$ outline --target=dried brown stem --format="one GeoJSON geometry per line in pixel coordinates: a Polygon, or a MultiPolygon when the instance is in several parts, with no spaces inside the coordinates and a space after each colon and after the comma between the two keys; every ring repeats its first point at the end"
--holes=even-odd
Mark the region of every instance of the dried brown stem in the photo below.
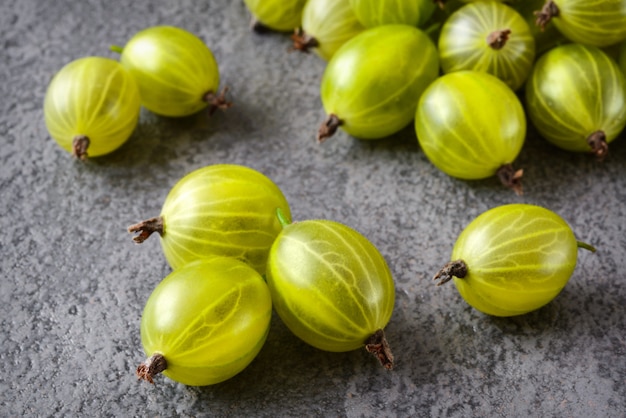
{"type": "Polygon", "coordinates": [[[328,138],[335,134],[336,130],[344,123],[336,115],[330,114],[324,122],[320,126],[318,131],[317,140],[320,143],[324,142],[328,138]]]}
{"type": "Polygon", "coordinates": [[[370,337],[368,339],[365,344],[365,347],[368,352],[374,355],[387,370],[391,370],[393,368],[393,364],[394,358],[387,341],[383,330],[379,329],[370,337]]]}
{"type": "Polygon", "coordinates": [[[309,53],[312,47],[313,48],[319,47],[319,42],[313,37],[309,35],[300,28],[296,28],[291,36],[292,42],[293,40],[293,45],[290,51],[300,51],[304,53],[309,53]]]}
{"type": "Polygon", "coordinates": [[[214,92],[210,91],[203,96],[203,100],[209,104],[209,115],[211,115],[218,109],[225,110],[232,107],[232,102],[227,102],[225,95],[229,91],[229,87],[225,86],[219,94],[215,94],[214,92]]]}
{"type": "Polygon", "coordinates": [[[137,244],[144,242],[152,233],[157,232],[162,236],[164,232],[164,223],[163,218],[159,216],[148,219],[135,224],[128,227],[128,233],[139,233],[133,239],[137,244]]]}
{"type": "Polygon", "coordinates": [[[433,278],[433,281],[437,281],[437,286],[441,286],[451,280],[454,276],[461,279],[467,276],[468,270],[467,266],[463,260],[455,260],[447,263],[442,269],[437,272],[433,278]]]}
{"type": "Polygon", "coordinates": [[[497,172],[497,177],[501,180],[502,184],[511,189],[520,197],[523,193],[523,189],[521,180],[523,175],[523,169],[515,170],[511,164],[504,164],[497,172]]]}
{"type": "Polygon", "coordinates": [[[139,379],[148,381],[149,383],[154,384],[154,377],[158,374],[162,372],[167,369],[167,362],[164,356],[159,353],[155,353],[138,366],[136,370],[136,374],[139,379]]]}
{"type": "Polygon", "coordinates": [[[535,24],[541,28],[541,32],[545,30],[545,26],[549,23],[552,18],[558,16],[560,11],[557,5],[551,0],[546,2],[540,11],[535,11],[534,14],[536,17],[535,24]]]}
{"type": "Polygon", "coordinates": [[[590,145],[592,152],[596,157],[598,161],[603,161],[607,157],[608,153],[608,144],[606,141],[606,134],[600,130],[593,133],[587,137],[587,143],[590,145]]]}
{"type": "Polygon", "coordinates": [[[84,135],[77,135],[73,138],[72,145],[72,155],[79,159],[83,161],[87,159],[88,155],[87,151],[90,144],[90,141],[88,137],[84,135]]]}
{"type": "Polygon", "coordinates": [[[442,10],[444,10],[445,6],[445,0],[434,0],[434,3],[442,10]]]}
{"type": "Polygon", "coordinates": [[[511,33],[511,29],[501,29],[503,30],[498,30],[491,32],[487,38],[487,42],[490,47],[495,50],[499,50],[503,48],[508,40],[511,33]]]}

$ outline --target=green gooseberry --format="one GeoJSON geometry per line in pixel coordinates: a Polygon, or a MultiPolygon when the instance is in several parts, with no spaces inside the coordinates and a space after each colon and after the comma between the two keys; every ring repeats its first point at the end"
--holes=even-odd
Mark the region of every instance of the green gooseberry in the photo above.
{"type": "Polygon", "coordinates": [[[173,380],[191,386],[202,386],[215,384],[231,378],[247,367],[259,353],[268,335],[272,313],[271,295],[261,275],[243,262],[230,258],[217,257],[194,262],[174,271],[158,284],[146,302],[141,319],[141,340],[147,359],[137,367],[137,376],[152,383],[155,376],[161,373],[173,380]]]}
{"type": "Polygon", "coordinates": [[[159,233],[164,254],[171,267],[175,269],[198,259],[215,256],[233,257],[245,261],[261,274],[265,274],[268,253],[276,237],[283,229],[275,215],[277,207],[282,210],[288,218],[290,214],[289,206],[279,187],[267,177],[254,169],[239,165],[225,164],[216,164],[197,169],[188,174],[178,181],[168,194],[159,216],[145,220],[129,227],[127,231],[138,234],[134,237],[135,242],[140,243],[144,241],[154,232],[159,233]]]}
{"type": "Polygon", "coordinates": [[[321,84],[321,100],[328,116],[319,129],[317,138],[320,142],[334,134],[339,127],[348,134],[361,139],[376,139],[385,137],[397,132],[410,123],[414,116],[417,103],[423,91],[437,77],[439,69],[438,53],[429,36],[419,29],[408,25],[385,25],[365,30],[344,44],[335,54],[329,62],[324,72],[321,84]]]}
{"type": "Polygon", "coordinates": [[[284,227],[272,246],[268,261],[267,280],[276,312],[289,329],[298,337],[310,345],[322,350],[334,352],[347,352],[363,347],[376,356],[387,369],[393,368],[393,358],[383,332],[392,314],[395,300],[395,287],[392,275],[383,257],[370,241],[354,229],[334,221],[324,220],[307,220],[289,224],[287,220],[283,219],[284,227]]]}
{"type": "Polygon", "coordinates": [[[569,225],[557,214],[540,206],[525,204],[509,204],[493,208],[476,217],[461,233],[454,245],[449,263],[434,276],[439,285],[453,280],[460,294],[469,305],[486,314],[497,316],[511,316],[524,314],[535,310],[547,304],[559,294],[571,277],[577,263],[577,248],[596,251],[591,245],[577,241],[569,225]]]}

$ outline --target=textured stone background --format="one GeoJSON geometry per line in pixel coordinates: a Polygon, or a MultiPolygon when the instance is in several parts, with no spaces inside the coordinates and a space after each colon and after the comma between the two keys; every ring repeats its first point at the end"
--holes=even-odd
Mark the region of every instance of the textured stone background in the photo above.
{"type": "Polygon", "coordinates": [[[626,139],[614,141],[610,157],[603,165],[586,155],[571,154],[552,147],[531,132],[516,165],[525,169],[526,194],[519,198],[492,180],[469,182],[455,180],[436,170],[419,150],[411,127],[391,138],[373,142],[361,142],[342,133],[320,146],[313,139],[323,115],[317,87],[325,64],[314,55],[288,54],[288,35],[258,35],[248,31],[248,15],[242,1],[76,1],[0,0],[0,416],[441,416],[540,416],[611,417],[626,416],[626,139]],[[136,380],[133,369],[144,359],[138,330],[143,305],[156,284],[169,272],[157,239],[136,247],[125,229],[131,223],[158,214],[169,188],[187,172],[215,162],[248,165],[268,175],[282,188],[293,209],[294,219],[326,218],[346,223],[366,235],[386,257],[397,280],[397,304],[387,332],[398,362],[395,371],[384,371],[366,352],[325,353],[297,341],[275,316],[268,341],[257,359],[243,372],[225,383],[203,388],[186,387],[161,376],[154,386],[136,380]],[[177,121],[142,112],[140,123],[129,142],[112,155],[80,164],[51,141],[43,121],[43,99],[49,79],[67,62],[88,55],[114,56],[107,51],[110,44],[124,44],[136,31],[157,24],[177,25],[201,36],[213,50],[236,106],[209,119],[204,113],[177,121]],[[429,278],[446,262],[458,232],[477,215],[494,206],[515,202],[537,203],[557,212],[569,222],[579,238],[597,245],[597,254],[579,251],[579,265],[565,290],[548,306],[524,316],[506,319],[490,318],[468,307],[452,286],[435,288],[429,278]]]}

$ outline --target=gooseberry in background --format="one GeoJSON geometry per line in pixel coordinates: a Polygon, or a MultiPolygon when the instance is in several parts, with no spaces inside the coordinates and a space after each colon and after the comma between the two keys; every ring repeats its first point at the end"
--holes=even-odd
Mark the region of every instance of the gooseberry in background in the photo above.
{"type": "Polygon", "coordinates": [[[432,15],[435,9],[436,5],[433,0],[349,0],[351,6],[359,21],[366,27],[370,28],[383,25],[394,24],[402,24],[414,26],[422,26],[432,15]]]}
{"type": "Polygon", "coordinates": [[[523,170],[515,170],[512,165],[522,148],[526,132],[526,119],[522,105],[516,94],[502,81],[489,73],[473,71],[458,71],[442,75],[428,87],[420,99],[415,116],[415,128],[419,144],[428,159],[439,169],[451,176],[467,180],[482,179],[497,176],[505,186],[512,188],[518,194],[522,193],[521,177],[523,170]]]}
{"type": "Polygon", "coordinates": [[[140,111],[140,98],[138,89],[134,79],[116,60],[100,57],[84,57],[68,63],[54,76],[48,86],[44,102],[44,116],[47,129],[49,133],[59,146],[80,159],[105,155],[115,150],[127,141],[137,125],[140,111]]]}
{"type": "Polygon", "coordinates": [[[145,220],[129,227],[129,232],[135,233],[134,242],[141,243],[156,231],[160,236],[163,252],[170,266],[175,269],[198,259],[215,256],[232,257],[246,262],[261,274],[265,274],[268,253],[276,237],[282,230],[281,224],[275,215],[277,207],[281,209],[287,218],[291,217],[289,206],[279,187],[267,177],[254,169],[239,165],[225,164],[217,164],[208,166],[192,171],[179,180],[168,193],[159,216],[145,220]]]}
{"type": "Polygon", "coordinates": [[[542,8],[536,11],[536,24],[544,29],[549,23],[554,24],[563,35],[573,42],[601,47],[618,43],[626,39],[626,2],[622,0],[604,0],[600,1],[580,0],[547,0],[542,8]]]}
{"type": "Polygon", "coordinates": [[[191,263],[171,273],[157,285],[147,301],[141,319],[141,340],[147,359],[137,367],[137,376],[152,383],[159,372],[177,382],[193,386],[211,385],[227,380],[240,372],[250,364],[260,351],[268,335],[272,311],[271,295],[261,275],[243,262],[227,258],[215,258],[191,263]]]}
{"type": "Polygon", "coordinates": [[[551,143],[565,150],[579,152],[590,152],[600,159],[605,158],[608,152],[608,144],[616,138],[626,125],[626,89],[624,76],[617,64],[597,47],[574,44],[567,44],[555,48],[542,55],[535,65],[526,85],[526,108],[528,116],[541,135],[551,143]]]}
{"type": "Polygon", "coordinates": [[[328,63],[321,80],[321,98],[327,117],[319,129],[317,139],[323,141],[334,134],[339,127],[348,134],[361,139],[379,139],[397,132],[410,123],[414,116],[416,104],[425,88],[438,76],[439,68],[438,54],[435,46],[427,34],[419,29],[408,25],[385,25],[366,30],[347,42],[339,49],[328,63]]]}
{"type": "Polygon", "coordinates": [[[510,204],[493,208],[476,217],[461,233],[454,245],[449,263],[433,277],[440,285],[453,280],[460,294],[469,305],[486,314],[505,317],[524,314],[536,310],[552,301],[561,291],[570,279],[576,266],[578,247],[595,252],[595,248],[583,242],[577,241],[571,228],[559,215],[543,207],[526,204],[510,204]]]}
{"type": "Polygon", "coordinates": [[[322,350],[334,352],[352,351],[363,347],[376,356],[385,368],[392,369],[393,357],[383,331],[391,317],[395,300],[395,287],[392,275],[383,257],[374,245],[360,233],[345,225],[329,220],[306,220],[289,224],[285,218],[283,229],[272,246],[268,260],[267,280],[275,310],[287,327],[298,337],[310,345],[322,350]]]}
{"type": "Polygon", "coordinates": [[[276,31],[292,31],[301,26],[302,13],[306,0],[244,0],[245,5],[253,17],[252,25],[253,29],[257,30],[268,29],[276,31]]]}
{"type": "Polygon", "coordinates": [[[553,25],[547,25],[543,28],[537,25],[535,12],[541,9],[545,3],[545,0],[519,0],[507,4],[516,10],[524,18],[535,41],[535,57],[539,56],[544,52],[556,46],[571,42],[553,25]]]}
{"type": "Polygon", "coordinates": [[[535,58],[535,40],[528,25],[522,16],[512,8],[501,3],[493,2],[476,2],[464,6],[452,14],[443,25],[438,42],[439,56],[442,69],[446,73],[464,70],[471,70],[487,72],[501,79],[513,90],[520,89],[529,74],[535,58]]]}
{"type": "Polygon", "coordinates": [[[308,0],[304,7],[302,17],[302,26],[292,36],[294,43],[294,49],[306,52],[312,50],[325,60],[329,60],[341,45],[361,32],[365,29],[356,18],[348,0],[308,0]]]}
{"type": "Polygon", "coordinates": [[[225,109],[230,106],[225,97],[226,88],[220,94],[218,91],[220,80],[218,65],[211,51],[203,41],[193,34],[181,28],[170,26],[155,26],[140,31],[133,36],[122,49],[114,45],[111,49],[120,53],[120,62],[136,80],[139,87],[142,104],[146,109],[163,116],[178,117],[191,115],[209,106],[211,114],[217,108],[225,109]]]}

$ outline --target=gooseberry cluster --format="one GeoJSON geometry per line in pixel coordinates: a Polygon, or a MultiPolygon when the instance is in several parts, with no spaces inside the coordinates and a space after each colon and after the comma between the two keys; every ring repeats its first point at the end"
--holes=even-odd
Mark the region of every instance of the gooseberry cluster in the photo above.
{"type": "MultiPolygon", "coordinates": [[[[357,139],[372,140],[390,136],[413,122],[418,143],[432,164],[449,175],[468,180],[496,176],[520,195],[522,171],[512,166],[524,144],[527,116],[544,138],[565,150],[594,153],[600,160],[606,157],[609,144],[626,126],[626,6],[623,1],[543,0],[518,1],[348,0],[243,0],[254,17],[253,28],[292,32],[293,49],[315,52],[328,61],[320,85],[321,100],[327,117],[318,129],[317,140],[322,142],[341,130],[357,139]],[[563,44],[546,42],[545,31],[558,31],[563,44]],[[603,47],[621,43],[617,62],[603,47]]],[[[160,373],[187,385],[211,385],[232,377],[251,364],[268,336],[273,309],[296,337],[321,350],[340,352],[366,347],[389,370],[394,359],[384,334],[395,304],[394,279],[382,255],[368,239],[350,227],[331,220],[306,220],[292,223],[290,206],[279,187],[265,175],[244,165],[216,164],[187,173],[169,192],[159,215],[128,227],[138,244],[156,232],[172,272],[155,287],[144,308],[141,321],[141,339],[147,358],[137,369],[137,376],[151,382],[160,373]]],[[[48,130],[59,145],[81,159],[107,154],[121,146],[134,131],[141,107],[160,115],[178,117],[231,106],[219,90],[219,68],[209,48],[196,36],[178,27],[158,26],[139,31],[124,47],[113,47],[121,60],[87,56],[68,64],[50,81],[43,109],[48,130]]],[[[578,247],[594,251],[593,246],[577,240],[564,219],[546,208],[522,203],[495,207],[476,218],[458,237],[449,263],[433,277],[440,284],[453,280],[463,298],[479,311],[498,316],[519,315],[541,307],[557,296],[575,270],[578,247]]]]}
{"type": "Polygon", "coordinates": [[[226,108],[230,106],[224,96],[226,89],[218,94],[219,80],[218,66],[211,51],[202,40],[184,29],[170,26],[156,26],[142,30],[132,37],[124,48],[115,46],[111,49],[122,54],[119,62],[109,58],[92,56],[78,59],[67,64],[54,76],[47,89],[44,106],[45,123],[50,134],[62,148],[82,160],[107,154],[117,149],[129,139],[138,122],[141,106],[160,115],[176,117],[190,115],[208,106],[211,114],[216,108],[226,108]]]}
{"type": "MultiPolygon", "coordinates": [[[[426,0],[336,0],[330,7],[328,0],[309,0],[305,2],[283,2],[256,0],[246,2],[253,16],[270,29],[289,30],[285,25],[279,25],[286,8],[292,11],[302,5],[301,22],[293,33],[294,48],[307,52],[311,49],[328,61],[320,86],[322,104],[328,116],[320,126],[317,139],[323,141],[340,129],[358,139],[378,139],[394,134],[413,121],[419,145],[432,163],[448,175],[467,180],[496,176],[520,195],[523,170],[512,167],[523,146],[528,117],[544,138],[565,150],[594,153],[600,160],[606,157],[609,143],[623,131],[626,124],[626,83],[623,72],[605,47],[626,41],[626,3],[613,0],[593,2],[581,0],[438,1],[426,0]]],[[[622,65],[626,60],[623,48],[620,59],[622,65]]]]}
{"type": "Polygon", "coordinates": [[[243,370],[258,354],[269,332],[272,305],[290,330],[308,344],[323,350],[338,352],[351,351],[363,346],[378,358],[385,368],[391,368],[394,360],[382,330],[391,318],[395,298],[394,281],[385,260],[374,246],[358,232],[342,224],[327,220],[307,220],[292,224],[289,205],[278,186],[258,171],[240,165],[218,164],[198,169],[184,176],[169,192],[160,215],[128,227],[129,232],[136,233],[135,241],[141,243],[156,231],[160,235],[163,252],[173,271],[156,287],[145,306],[141,323],[141,338],[147,358],[137,369],[138,376],[152,383],[155,375],[162,372],[173,380],[190,385],[209,385],[228,379],[243,370]]]}
{"type": "MultiPolygon", "coordinates": [[[[413,121],[419,145],[432,164],[450,176],[470,180],[495,176],[521,196],[523,170],[512,167],[525,142],[527,117],[545,139],[564,150],[593,153],[600,161],[606,157],[609,143],[623,131],[626,124],[626,3],[621,1],[545,0],[476,1],[386,0],[338,0],[329,5],[327,0],[308,0],[303,4],[301,24],[293,30],[293,48],[305,52],[312,50],[327,61],[320,85],[321,100],[328,117],[319,128],[317,139],[323,142],[339,129],[356,138],[366,140],[382,138],[394,134],[413,121]],[[617,45],[611,57],[610,45],[617,45]]],[[[477,309],[496,316],[520,315],[543,306],[557,295],[569,279],[576,264],[577,248],[595,251],[593,246],[576,240],[570,227],[554,212],[536,205],[514,204],[494,208],[475,219],[458,238],[450,262],[433,278],[441,284],[453,279],[465,301],[477,309]]],[[[268,29],[283,30],[256,9],[254,4],[246,2],[253,16],[268,29]]],[[[260,0],[256,4],[273,5],[276,19],[282,14],[279,2],[260,0]]]]}

